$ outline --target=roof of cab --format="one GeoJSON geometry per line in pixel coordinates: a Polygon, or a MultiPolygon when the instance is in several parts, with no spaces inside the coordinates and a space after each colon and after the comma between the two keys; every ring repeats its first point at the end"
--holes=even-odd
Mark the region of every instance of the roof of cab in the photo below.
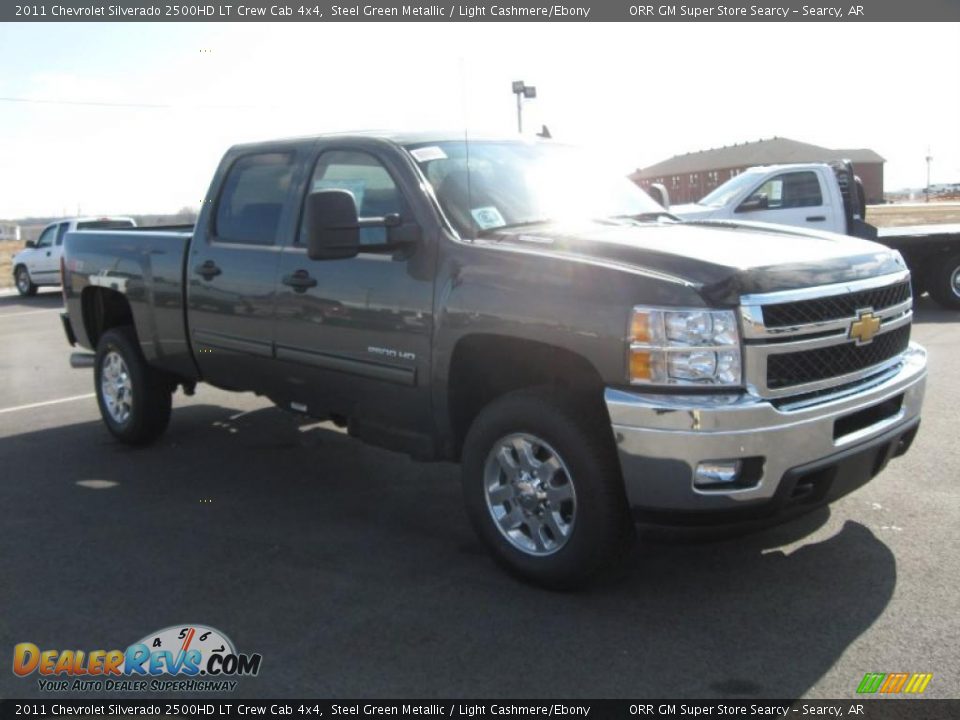
{"type": "Polygon", "coordinates": [[[466,132],[462,130],[412,131],[371,130],[326,133],[237,144],[230,149],[247,149],[292,143],[316,141],[324,139],[340,139],[344,140],[357,139],[371,139],[387,141],[400,145],[408,145],[463,141],[467,139],[471,142],[480,142],[487,141],[533,143],[542,142],[542,138],[516,135],[512,136],[500,133],[478,132],[466,132]]]}

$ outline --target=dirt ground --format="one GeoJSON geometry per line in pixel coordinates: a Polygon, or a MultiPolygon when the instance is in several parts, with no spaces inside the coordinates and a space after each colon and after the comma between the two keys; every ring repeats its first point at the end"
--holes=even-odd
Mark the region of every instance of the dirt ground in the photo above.
{"type": "Polygon", "coordinates": [[[0,241],[0,288],[13,287],[12,267],[11,262],[13,255],[23,248],[23,242],[4,241],[0,241]]]}
{"type": "Polygon", "coordinates": [[[960,223],[960,202],[932,202],[928,204],[892,205],[882,205],[868,206],[866,221],[878,227],[884,227],[952,223],[960,223]]]}
{"type": "MultiPolygon", "coordinates": [[[[867,210],[867,221],[879,227],[951,223],[960,223],[960,202],[946,203],[934,203],[925,204],[897,205],[885,205],[869,206],[867,210]]],[[[0,289],[13,287],[13,282],[11,260],[13,255],[24,247],[22,242],[0,241],[0,289]]]]}

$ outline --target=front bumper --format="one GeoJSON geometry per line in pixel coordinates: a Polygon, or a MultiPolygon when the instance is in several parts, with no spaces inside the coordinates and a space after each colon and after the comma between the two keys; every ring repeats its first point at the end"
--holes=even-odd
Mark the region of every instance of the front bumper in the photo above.
{"type": "Polygon", "coordinates": [[[773,515],[797,506],[833,500],[872,479],[890,459],[906,451],[917,430],[926,381],[926,351],[912,342],[900,365],[882,375],[826,397],[777,403],[745,394],[687,396],[642,394],[608,388],[604,396],[612,423],[628,500],[636,516],[646,519],[671,521],[691,519],[715,522],[773,515]],[[694,487],[695,471],[699,463],[741,459],[744,477],[730,486],[694,487]]]}

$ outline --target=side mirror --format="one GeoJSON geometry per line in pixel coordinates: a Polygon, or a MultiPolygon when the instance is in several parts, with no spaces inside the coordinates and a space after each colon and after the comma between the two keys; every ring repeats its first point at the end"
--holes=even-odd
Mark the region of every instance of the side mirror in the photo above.
{"type": "Polygon", "coordinates": [[[648,194],[659,204],[666,210],[669,210],[670,206],[669,194],[667,189],[662,183],[654,183],[649,186],[648,194]]]}
{"type": "Polygon", "coordinates": [[[359,220],[353,195],[346,190],[334,189],[310,193],[307,197],[305,210],[306,220],[307,250],[308,257],[314,260],[355,258],[359,251],[359,220]]]}
{"type": "Polygon", "coordinates": [[[752,196],[745,201],[737,208],[736,212],[747,212],[759,210],[766,210],[769,206],[769,201],[766,194],[761,193],[757,195],[752,196]]]}
{"type": "Polygon", "coordinates": [[[35,249],[36,247],[36,241],[34,240],[27,240],[25,243],[25,248],[28,249],[35,249]]]}

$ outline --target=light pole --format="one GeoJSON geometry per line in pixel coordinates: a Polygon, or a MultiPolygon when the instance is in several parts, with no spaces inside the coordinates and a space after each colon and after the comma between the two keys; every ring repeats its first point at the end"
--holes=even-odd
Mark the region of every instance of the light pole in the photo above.
{"type": "Polygon", "coordinates": [[[522,134],[522,107],[523,99],[534,99],[537,95],[536,87],[526,85],[522,80],[512,82],[512,90],[517,99],[517,113],[518,133],[522,134]]]}
{"type": "Polygon", "coordinates": [[[930,175],[931,163],[933,158],[930,153],[930,149],[928,145],[927,157],[926,155],[927,172],[926,185],[925,190],[925,194],[926,202],[929,202],[930,196],[930,175]]]}

